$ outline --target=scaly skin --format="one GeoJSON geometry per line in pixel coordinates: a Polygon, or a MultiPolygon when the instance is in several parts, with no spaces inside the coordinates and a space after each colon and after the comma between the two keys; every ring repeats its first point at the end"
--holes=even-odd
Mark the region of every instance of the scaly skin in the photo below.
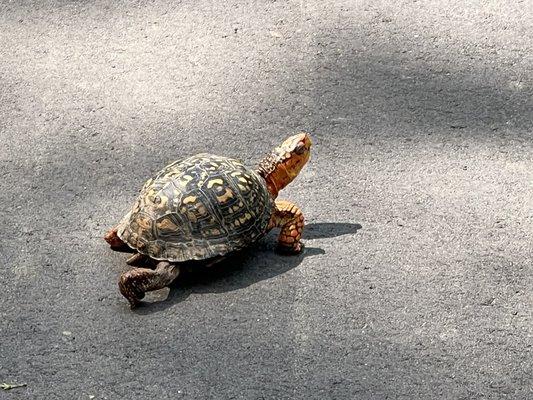
{"type": "Polygon", "coordinates": [[[161,289],[167,286],[174,281],[179,274],[180,270],[179,266],[166,261],[162,261],[157,264],[155,270],[144,268],[135,268],[122,274],[119,279],[119,288],[121,293],[129,302],[132,309],[136,307],[144,296],[144,292],[161,289]]]}
{"type": "Polygon", "coordinates": [[[273,198],[277,198],[279,191],[289,184],[297,175],[310,158],[310,148],[312,143],[308,134],[301,133],[290,137],[277,147],[267,156],[260,162],[257,171],[266,181],[267,187],[273,198]]]}
{"type": "MultiPolygon", "coordinates": [[[[257,171],[264,179],[268,189],[273,198],[277,198],[279,191],[293,180],[307,162],[310,156],[311,141],[308,134],[302,133],[289,137],[259,164],[257,171]]],[[[135,268],[122,274],[119,280],[119,288],[122,295],[129,301],[131,308],[135,308],[144,296],[145,292],[159,289],[169,285],[179,274],[179,266],[166,261],[160,261],[155,269],[143,268],[135,268]]],[[[301,240],[304,224],[304,216],[300,209],[293,203],[283,200],[276,200],[275,209],[269,222],[268,229],[280,226],[281,230],[278,240],[278,249],[282,252],[288,254],[297,254],[304,248],[301,240]]],[[[118,250],[127,246],[117,235],[116,227],[107,232],[104,238],[114,250],[118,250]]],[[[128,259],[128,264],[136,264],[145,261],[145,257],[140,255],[134,255],[128,259]]]]}
{"type": "MultiPolygon", "coordinates": [[[[301,133],[290,137],[279,146],[275,148],[273,152],[262,160],[258,168],[258,172],[265,180],[269,191],[275,200],[279,192],[295,178],[309,159],[310,155],[311,140],[308,134],[301,133]]],[[[303,248],[303,243],[300,241],[304,225],[304,216],[300,209],[294,204],[285,200],[276,200],[276,209],[272,215],[268,229],[280,226],[281,230],[278,240],[278,249],[282,252],[288,254],[298,254],[303,248]]]]}
{"type": "Polygon", "coordinates": [[[269,226],[269,228],[280,227],[281,231],[278,240],[278,250],[283,253],[288,254],[297,254],[301,252],[303,248],[303,244],[300,240],[303,232],[304,224],[304,217],[302,212],[295,204],[285,200],[276,200],[276,210],[272,216],[269,226]]]}

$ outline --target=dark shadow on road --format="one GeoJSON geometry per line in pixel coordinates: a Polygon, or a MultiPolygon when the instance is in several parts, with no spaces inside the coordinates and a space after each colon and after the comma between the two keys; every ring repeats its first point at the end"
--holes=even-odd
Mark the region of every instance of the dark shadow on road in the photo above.
{"type": "Polygon", "coordinates": [[[359,223],[345,223],[327,222],[325,223],[316,223],[308,224],[306,227],[303,235],[304,239],[309,239],[330,238],[348,234],[354,234],[362,227],[359,223]]]}
{"type": "Polygon", "coordinates": [[[157,300],[151,303],[143,302],[135,312],[141,315],[162,311],[169,307],[186,299],[193,293],[218,293],[229,292],[247,287],[261,281],[269,279],[285,273],[299,266],[305,258],[325,254],[324,250],[320,248],[306,247],[301,254],[294,256],[282,256],[271,251],[252,248],[231,256],[210,268],[197,263],[187,263],[183,265],[181,275],[170,287],[170,291],[167,298],[161,301],[157,300]]]}
{"type": "MultiPolygon", "coordinates": [[[[135,312],[142,315],[161,311],[188,298],[193,293],[220,293],[238,290],[285,273],[299,266],[306,258],[322,255],[326,253],[322,248],[306,246],[301,254],[293,256],[287,256],[278,254],[274,251],[275,233],[270,233],[267,238],[249,249],[232,255],[221,262],[210,267],[205,267],[202,263],[194,262],[183,264],[181,275],[170,287],[170,291],[166,299],[152,302],[144,302],[135,312]]],[[[307,225],[304,238],[311,239],[329,238],[349,234],[355,234],[362,226],[356,223],[329,223],[312,223],[307,225]]]]}

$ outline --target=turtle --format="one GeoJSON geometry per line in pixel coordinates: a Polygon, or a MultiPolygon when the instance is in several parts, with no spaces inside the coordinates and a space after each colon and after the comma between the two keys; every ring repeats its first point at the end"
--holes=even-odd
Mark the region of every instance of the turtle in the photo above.
{"type": "Polygon", "coordinates": [[[302,132],[287,138],[260,162],[255,169],[247,167],[239,160],[207,153],[201,153],[171,163],[146,181],[133,205],[119,223],[105,234],[104,238],[113,250],[128,250],[134,254],[126,262],[135,267],[121,274],[119,280],[119,290],[133,309],[139,305],[146,292],[160,289],[167,286],[177,278],[183,265],[194,260],[201,260],[210,266],[225,258],[229,254],[244,249],[260,239],[273,228],[280,227],[281,231],[278,238],[277,249],[284,254],[299,254],[303,248],[301,238],[304,226],[304,216],[300,208],[290,201],[277,199],[278,193],[294,179],[310,158],[311,140],[308,133],[302,132]],[[142,261],[143,266],[137,266],[142,261]]]}

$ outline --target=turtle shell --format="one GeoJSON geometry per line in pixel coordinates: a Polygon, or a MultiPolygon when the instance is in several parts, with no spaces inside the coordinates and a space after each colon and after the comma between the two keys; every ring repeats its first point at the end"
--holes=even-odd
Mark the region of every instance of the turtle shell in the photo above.
{"type": "Polygon", "coordinates": [[[267,189],[264,179],[237,160],[209,154],[200,154],[170,164],[145,183],[138,198],[129,213],[123,218],[118,228],[118,236],[132,248],[155,259],[177,262],[211,258],[244,248],[265,234],[274,208],[274,201],[267,189]]]}

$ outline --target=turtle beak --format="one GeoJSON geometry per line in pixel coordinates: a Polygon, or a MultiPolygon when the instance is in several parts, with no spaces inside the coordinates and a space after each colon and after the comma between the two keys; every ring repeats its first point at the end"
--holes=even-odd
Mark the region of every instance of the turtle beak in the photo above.
{"type": "Polygon", "coordinates": [[[291,137],[290,140],[297,143],[300,142],[304,143],[307,146],[311,146],[312,143],[311,142],[310,136],[309,134],[305,132],[301,132],[291,137]]]}
{"type": "Polygon", "coordinates": [[[305,132],[301,132],[288,138],[284,143],[284,145],[290,148],[291,150],[297,148],[304,148],[306,152],[308,152],[312,144],[309,134],[305,132]]]}
{"type": "Polygon", "coordinates": [[[307,148],[309,148],[312,146],[312,142],[309,134],[304,132],[299,134],[300,138],[300,141],[304,143],[307,148]]]}

